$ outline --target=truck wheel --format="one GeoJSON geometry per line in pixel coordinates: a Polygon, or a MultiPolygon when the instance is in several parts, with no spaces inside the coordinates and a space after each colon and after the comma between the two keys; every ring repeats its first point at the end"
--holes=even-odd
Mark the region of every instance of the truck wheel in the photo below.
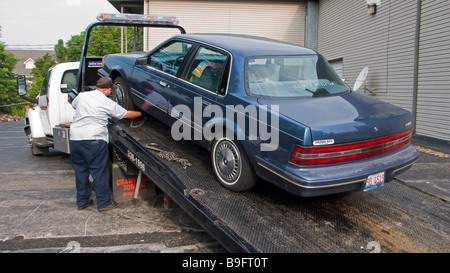
{"type": "Polygon", "coordinates": [[[238,192],[248,190],[253,187],[256,181],[256,176],[250,164],[247,156],[240,143],[226,138],[222,138],[213,142],[211,153],[213,169],[216,176],[221,184],[227,189],[238,192]]]}
{"type": "Polygon", "coordinates": [[[111,98],[127,110],[135,110],[135,107],[133,103],[126,87],[126,85],[124,81],[121,77],[117,77],[114,81],[114,85],[118,86],[117,87],[116,89],[111,92],[111,98]]]}

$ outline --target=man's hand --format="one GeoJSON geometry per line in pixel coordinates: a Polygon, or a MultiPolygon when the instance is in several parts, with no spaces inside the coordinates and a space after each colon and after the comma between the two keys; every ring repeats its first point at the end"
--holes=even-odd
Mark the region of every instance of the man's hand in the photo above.
{"type": "Polygon", "coordinates": [[[128,110],[126,116],[125,114],[124,118],[131,119],[137,118],[142,116],[142,112],[140,111],[136,111],[128,110]]]}

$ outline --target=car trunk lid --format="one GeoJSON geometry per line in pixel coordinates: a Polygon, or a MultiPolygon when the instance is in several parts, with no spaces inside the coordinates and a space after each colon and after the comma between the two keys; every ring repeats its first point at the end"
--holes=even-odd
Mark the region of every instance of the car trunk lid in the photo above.
{"type": "Polygon", "coordinates": [[[279,115],[307,126],[311,129],[311,133],[312,143],[304,143],[301,145],[325,145],[355,142],[394,134],[408,129],[412,127],[411,113],[401,108],[373,98],[357,93],[352,92],[344,95],[290,100],[277,100],[259,99],[258,102],[262,105],[279,105],[279,115]]]}

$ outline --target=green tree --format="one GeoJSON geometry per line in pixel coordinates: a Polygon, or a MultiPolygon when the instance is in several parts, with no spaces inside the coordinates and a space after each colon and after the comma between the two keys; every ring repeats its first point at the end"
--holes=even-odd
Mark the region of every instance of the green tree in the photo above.
{"type": "Polygon", "coordinates": [[[50,67],[56,64],[56,62],[52,56],[47,53],[46,54],[36,59],[35,64],[35,68],[32,69],[31,72],[32,77],[31,80],[33,82],[31,86],[28,90],[27,95],[30,98],[34,98],[38,95],[44,79],[47,72],[50,67]]]}
{"type": "Polygon", "coordinates": [[[67,41],[66,46],[67,50],[66,51],[67,57],[66,61],[80,61],[82,48],[83,43],[84,39],[84,31],[77,35],[73,35],[69,41],[67,41]]]}
{"type": "Polygon", "coordinates": [[[120,28],[113,26],[98,26],[92,30],[88,46],[88,56],[103,56],[107,54],[115,53],[120,52],[120,28]]]}
{"type": "Polygon", "coordinates": [[[59,39],[57,44],[54,46],[55,54],[56,61],[59,63],[63,63],[68,61],[67,54],[67,49],[64,45],[64,43],[62,39],[59,39]]]}
{"type": "MultiPolygon", "coordinates": [[[[21,112],[18,107],[13,106],[9,107],[4,106],[22,102],[20,98],[16,92],[16,75],[12,72],[18,60],[14,55],[5,51],[4,44],[0,41],[0,113],[11,114],[15,115],[21,112]]],[[[0,29],[1,32],[1,26],[0,29]]],[[[1,33],[0,36],[1,39],[1,33]]]]}
{"type": "MultiPolygon", "coordinates": [[[[113,26],[97,26],[92,31],[88,45],[88,49],[87,56],[103,56],[108,54],[119,53],[121,50],[121,44],[120,40],[121,36],[121,27],[113,26]]],[[[81,53],[84,39],[85,32],[84,31],[77,35],[72,35],[70,39],[67,42],[65,46],[59,41],[54,50],[57,51],[57,62],[62,62],[59,60],[72,61],[79,61],[81,57],[81,53]],[[60,57],[58,56],[59,52],[66,54],[66,58],[60,57]]],[[[128,43],[127,48],[128,52],[134,51],[134,34],[135,28],[131,27],[126,27],[127,31],[124,30],[127,34],[128,43]]],[[[143,28],[137,28],[136,32],[138,50],[142,50],[143,46],[143,28]]]]}

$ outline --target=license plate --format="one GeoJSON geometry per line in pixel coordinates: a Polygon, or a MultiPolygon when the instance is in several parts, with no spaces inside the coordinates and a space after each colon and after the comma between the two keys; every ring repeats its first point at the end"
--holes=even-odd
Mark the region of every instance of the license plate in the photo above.
{"type": "Polygon", "coordinates": [[[385,172],[381,172],[368,176],[368,177],[366,181],[366,185],[364,189],[364,191],[367,191],[383,185],[385,181],[385,172]]]}

